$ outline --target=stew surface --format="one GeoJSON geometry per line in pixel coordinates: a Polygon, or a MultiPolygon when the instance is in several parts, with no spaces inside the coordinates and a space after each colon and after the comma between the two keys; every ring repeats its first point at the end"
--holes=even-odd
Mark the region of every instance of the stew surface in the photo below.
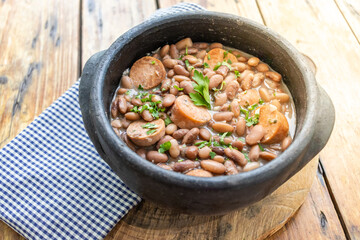
{"type": "Polygon", "coordinates": [[[193,42],[189,37],[174,44],[166,45],[138,60],[124,72],[111,106],[111,125],[118,136],[134,151],[140,156],[165,169],[199,177],[209,177],[223,175],[230,175],[255,169],[276,158],[291,144],[295,129],[295,112],[293,100],[282,80],[282,76],[258,58],[238,50],[215,43],[193,42]]]}

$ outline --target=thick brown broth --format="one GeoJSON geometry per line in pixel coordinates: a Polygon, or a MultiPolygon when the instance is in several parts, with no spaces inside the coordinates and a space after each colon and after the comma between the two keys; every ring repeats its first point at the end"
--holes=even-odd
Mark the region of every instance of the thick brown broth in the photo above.
{"type": "Polygon", "coordinates": [[[111,124],[117,135],[142,157],[166,169],[194,176],[205,177],[234,174],[258,168],[275,158],[290,145],[295,132],[296,122],[294,104],[290,93],[282,80],[280,75],[256,57],[235,49],[223,46],[219,43],[193,43],[188,37],[173,45],[160,48],[137,61],[131,68],[124,71],[121,83],[115,94],[111,108],[111,124]],[[208,99],[197,91],[196,85],[205,86],[197,81],[204,81],[208,77],[209,81],[209,91],[199,91],[209,93],[208,99]],[[195,107],[194,103],[203,104],[195,107]]]}

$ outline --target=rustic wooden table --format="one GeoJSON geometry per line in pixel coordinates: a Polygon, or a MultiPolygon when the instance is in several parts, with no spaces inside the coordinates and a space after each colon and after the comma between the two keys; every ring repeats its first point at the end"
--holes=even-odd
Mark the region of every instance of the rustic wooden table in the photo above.
{"type": "MultiPolygon", "coordinates": [[[[360,1],[352,0],[287,1],[282,0],[199,0],[193,1],[211,10],[231,13],[250,18],[273,29],[286,38],[313,61],[317,69],[316,76],[318,81],[330,95],[336,108],[336,123],[331,139],[320,155],[320,162],[316,177],[305,202],[296,215],[278,232],[269,239],[360,239],[360,186],[360,164],[358,160],[360,153],[359,143],[360,137],[360,101],[356,100],[360,86],[360,45],[360,1]]],[[[167,7],[182,1],[178,0],[83,0],[63,1],[59,0],[47,1],[36,0],[28,1],[0,0],[0,148],[13,138],[78,79],[82,68],[87,59],[94,53],[105,48],[126,30],[142,21],[158,8],[167,7]]],[[[0,239],[24,239],[4,223],[0,221],[0,239]]],[[[115,229],[109,234],[108,239],[122,239],[115,229]]],[[[227,239],[225,234],[218,236],[214,235],[213,239],[227,239]]],[[[214,226],[204,226],[210,228],[214,226]]]]}

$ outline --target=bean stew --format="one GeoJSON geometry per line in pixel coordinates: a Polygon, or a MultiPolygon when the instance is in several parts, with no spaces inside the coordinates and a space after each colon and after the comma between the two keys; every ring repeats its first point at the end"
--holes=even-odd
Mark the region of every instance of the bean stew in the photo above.
{"type": "Polygon", "coordinates": [[[224,46],[220,43],[192,42],[191,38],[185,38],[174,44],[166,45],[139,59],[128,69],[124,72],[111,105],[111,125],[118,136],[134,151],[140,156],[164,169],[198,177],[208,177],[241,173],[255,169],[274,159],[290,145],[295,131],[295,112],[293,100],[282,80],[282,76],[258,58],[238,50],[224,46]]]}

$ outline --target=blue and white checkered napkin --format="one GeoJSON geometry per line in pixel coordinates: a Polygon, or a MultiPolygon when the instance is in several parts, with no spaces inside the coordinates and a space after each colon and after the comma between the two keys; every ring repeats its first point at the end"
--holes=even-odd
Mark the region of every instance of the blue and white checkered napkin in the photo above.
{"type": "MultiPolygon", "coordinates": [[[[0,151],[0,218],[27,239],[102,239],[127,212],[141,200],[137,195],[127,188],[104,161],[98,155],[84,128],[78,101],[78,94],[79,82],[77,82],[64,94],[48,108],[14,139],[0,151]]],[[[193,4],[180,4],[168,9],[156,12],[154,17],[175,12],[193,10],[202,10],[203,8],[193,4]]]]}

